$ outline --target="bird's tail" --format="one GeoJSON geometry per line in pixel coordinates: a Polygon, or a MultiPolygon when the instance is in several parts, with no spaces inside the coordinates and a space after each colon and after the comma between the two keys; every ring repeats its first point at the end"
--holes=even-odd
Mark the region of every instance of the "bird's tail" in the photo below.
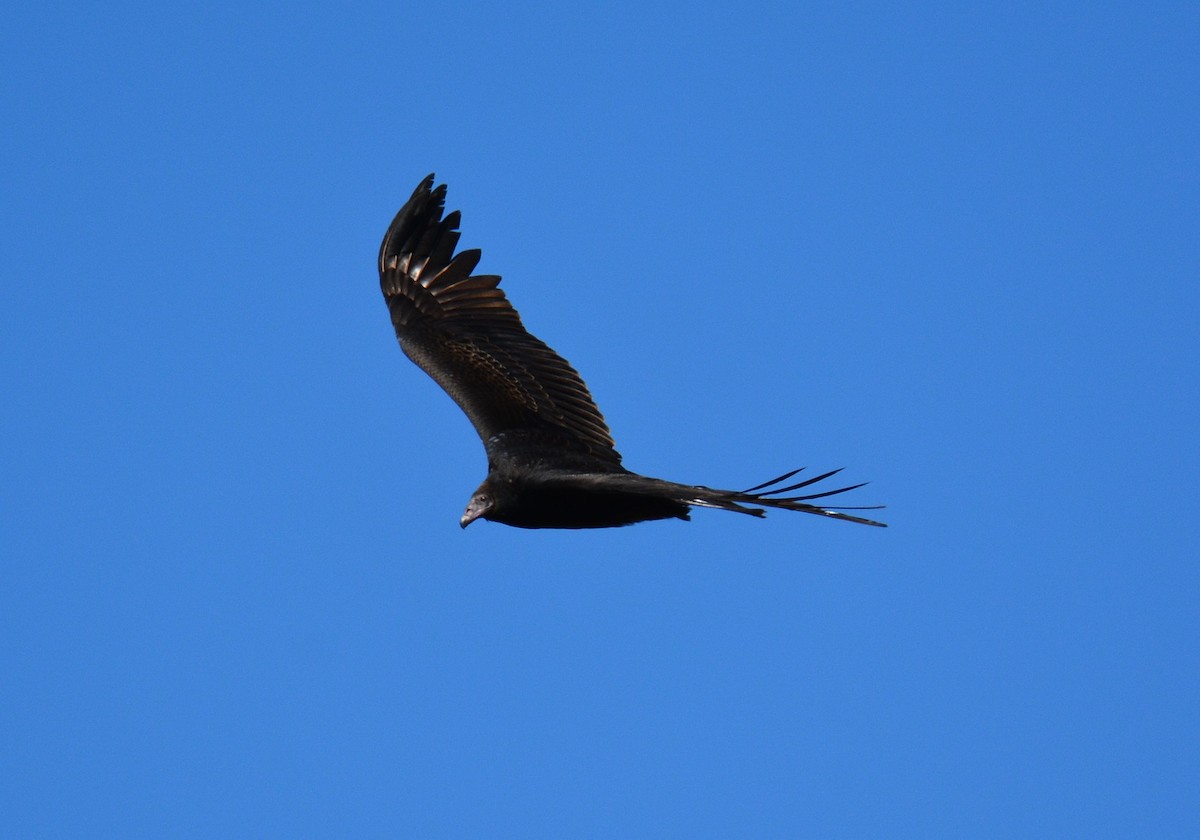
{"type": "Polygon", "coordinates": [[[778,486],[804,470],[800,468],[742,491],[726,491],[700,486],[688,488],[695,494],[683,500],[688,504],[737,512],[761,517],[765,516],[765,510],[753,505],[802,512],[878,527],[888,527],[883,523],[848,513],[844,511],[881,509],[885,506],[827,507],[811,504],[811,501],[836,495],[864,486],[865,482],[836,489],[802,495],[781,496],[816,484],[839,473],[840,468],[809,479],[785,486],[778,486]]]}

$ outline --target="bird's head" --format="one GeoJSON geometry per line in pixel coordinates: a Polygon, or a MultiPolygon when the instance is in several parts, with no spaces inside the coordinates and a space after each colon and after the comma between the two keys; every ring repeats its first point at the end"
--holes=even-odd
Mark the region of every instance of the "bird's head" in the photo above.
{"type": "Polygon", "coordinates": [[[495,508],[495,498],[486,480],[473,494],[460,520],[461,527],[465,529],[470,524],[478,518],[487,518],[489,513],[495,508]]]}

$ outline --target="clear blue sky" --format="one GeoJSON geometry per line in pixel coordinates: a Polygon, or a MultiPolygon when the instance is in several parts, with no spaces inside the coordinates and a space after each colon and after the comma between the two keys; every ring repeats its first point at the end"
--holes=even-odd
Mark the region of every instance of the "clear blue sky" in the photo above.
{"type": "Polygon", "coordinates": [[[388,4],[20,4],[3,13],[0,244],[4,258],[0,460],[0,820],[8,837],[1200,837],[1200,722],[1197,398],[1200,248],[1200,10],[1196,3],[834,4],[388,4]],[[464,247],[479,247],[531,328],[584,373],[631,469],[682,481],[741,488],[796,466],[845,467],[862,503],[886,502],[887,531],[780,512],[763,521],[716,512],[604,532],[531,532],[457,520],[486,467],[480,443],[455,405],[397,349],[373,264],[383,229],[420,179],[433,170],[464,214],[464,247]]]}

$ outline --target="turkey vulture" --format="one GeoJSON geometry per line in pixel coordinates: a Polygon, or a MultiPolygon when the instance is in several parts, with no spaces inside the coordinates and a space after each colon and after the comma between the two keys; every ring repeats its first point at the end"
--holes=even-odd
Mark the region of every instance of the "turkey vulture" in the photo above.
{"type": "Polygon", "coordinates": [[[460,212],[443,216],[446,185],[435,187],[433,173],[423,180],[391,223],[378,254],[381,286],[401,348],[459,404],[482,439],[488,459],[488,475],[472,496],[460,521],[462,528],[481,518],[523,528],[599,528],[667,518],[688,519],[692,505],[764,516],[761,506],[804,512],[883,528],[883,524],[841,511],[878,508],[825,508],[808,502],[853,490],[862,484],[803,495],[787,495],[837,474],[838,470],[786,485],[799,469],[740,492],[674,483],[626,471],[602,416],[579,374],[557,353],[525,330],[518,314],[499,287],[499,275],[471,275],[481,257],[480,249],[458,251],[460,212]]]}

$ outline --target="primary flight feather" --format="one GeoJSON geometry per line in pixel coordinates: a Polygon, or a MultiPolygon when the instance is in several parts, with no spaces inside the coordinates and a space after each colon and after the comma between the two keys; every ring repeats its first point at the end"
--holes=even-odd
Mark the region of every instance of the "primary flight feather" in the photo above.
{"type": "Polygon", "coordinates": [[[379,252],[380,282],[398,340],[405,354],[424,370],[461,406],[482,440],[488,457],[489,473],[471,499],[460,521],[462,528],[481,518],[523,528],[576,528],[611,527],[664,518],[689,519],[689,507],[707,507],[763,516],[763,507],[792,510],[881,527],[882,523],[844,512],[876,508],[827,508],[810,502],[855,489],[862,484],[800,495],[788,495],[835,475],[839,469],[793,484],[784,484],[801,470],[795,470],[744,491],[729,491],[676,483],[639,475],[623,468],[607,425],[579,374],[568,362],[527,331],[499,285],[499,276],[471,274],[482,256],[478,249],[455,252],[459,238],[460,213],[444,214],[446,185],[435,187],[432,173],[422,181],[388,228],[379,252]]]}

